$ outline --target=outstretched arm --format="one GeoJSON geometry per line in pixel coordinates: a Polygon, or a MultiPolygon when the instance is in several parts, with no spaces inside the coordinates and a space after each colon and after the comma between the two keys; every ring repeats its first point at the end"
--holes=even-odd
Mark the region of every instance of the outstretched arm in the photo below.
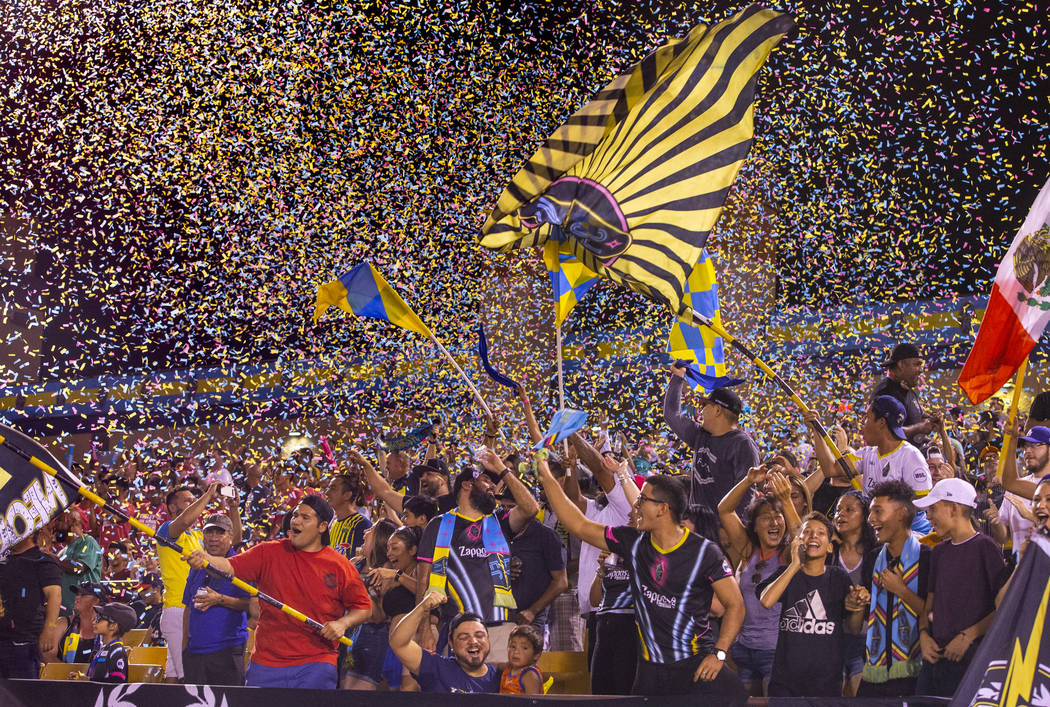
{"type": "Polygon", "coordinates": [[[500,457],[490,449],[485,448],[481,453],[481,463],[490,472],[498,474],[511,492],[515,502],[515,507],[510,511],[508,522],[512,530],[518,531],[524,527],[526,523],[538,513],[539,509],[538,503],[532,494],[517,477],[512,470],[507,468],[500,457]]]}
{"type": "Polygon", "coordinates": [[[681,408],[681,393],[686,384],[685,379],[685,368],[672,364],[670,370],[672,374],[665,392],[663,404],[663,411],[664,419],[678,437],[687,444],[693,445],[700,427],[698,423],[682,413],[681,408]]]}
{"type": "Polygon", "coordinates": [[[1028,499],[1033,499],[1038,485],[1034,482],[1023,480],[1018,477],[1016,458],[1016,450],[1017,438],[1021,433],[1019,428],[1009,435],[1009,443],[1000,454],[1005,455],[1003,461],[1002,485],[1005,490],[1028,499]]]}
{"type": "Polygon", "coordinates": [[[389,647],[413,675],[419,673],[423,649],[414,639],[421,624],[425,620],[429,621],[430,611],[446,601],[446,596],[432,591],[424,597],[411,612],[407,614],[389,631],[389,647]]]}
{"type": "Polygon", "coordinates": [[[350,450],[349,457],[354,463],[358,464],[363,471],[366,483],[370,486],[374,494],[385,502],[388,506],[400,514],[402,512],[404,497],[390,486],[388,482],[383,478],[366,458],[355,450],[350,450]]]}
{"type": "Polygon", "coordinates": [[[530,437],[533,444],[538,444],[542,438],[542,433],[537,422],[527,393],[523,385],[518,385],[516,391],[522,403],[524,413],[530,437]]]}
{"type": "Polygon", "coordinates": [[[605,540],[605,526],[587,519],[577,506],[571,502],[551,473],[545,457],[541,456],[538,460],[539,479],[543,487],[550,505],[559,519],[569,531],[582,540],[599,549],[609,550],[605,540]]]}
{"type": "Polygon", "coordinates": [[[168,532],[170,537],[175,540],[190,528],[205,511],[209,503],[217,497],[220,484],[212,483],[204,493],[189,506],[177,517],[170,522],[168,532]]]}

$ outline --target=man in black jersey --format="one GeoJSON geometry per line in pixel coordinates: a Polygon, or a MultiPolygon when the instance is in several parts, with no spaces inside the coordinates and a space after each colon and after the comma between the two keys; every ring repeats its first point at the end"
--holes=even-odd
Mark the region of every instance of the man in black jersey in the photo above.
{"type": "Polygon", "coordinates": [[[631,574],[631,591],[634,598],[636,624],[641,641],[641,653],[632,692],[645,695],[676,694],[720,695],[720,703],[745,703],[748,694],[734,673],[722,669],[726,653],[742,625],[745,612],[743,599],[731,569],[718,545],[688,530],[680,522],[687,503],[683,488],[674,478],[658,475],[648,478],[636,502],[637,526],[605,526],[587,519],[567,497],[550,471],[545,458],[539,461],[539,478],[552,508],[567,529],[585,542],[620,555],[631,574]],[[713,594],[725,608],[720,635],[715,639],[708,619],[713,594]]]}

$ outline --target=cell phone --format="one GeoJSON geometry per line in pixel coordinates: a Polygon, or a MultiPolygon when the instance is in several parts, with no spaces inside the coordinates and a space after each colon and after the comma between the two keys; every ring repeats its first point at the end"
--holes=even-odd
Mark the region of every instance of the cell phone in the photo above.
{"type": "Polygon", "coordinates": [[[224,485],[220,486],[219,494],[228,498],[235,498],[237,493],[235,488],[231,486],[224,485]]]}

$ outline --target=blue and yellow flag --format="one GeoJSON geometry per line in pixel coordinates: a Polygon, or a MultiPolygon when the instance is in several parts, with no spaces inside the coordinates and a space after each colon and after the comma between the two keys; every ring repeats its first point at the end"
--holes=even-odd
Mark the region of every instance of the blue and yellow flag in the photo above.
{"type": "Polygon", "coordinates": [[[329,307],[336,306],[344,311],[359,316],[383,320],[433,339],[431,331],[385,280],[379,271],[370,264],[363,262],[335,280],[321,285],[318,290],[313,318],[315,323],[329,307]]]}
{"type": "MultiPolygon", "coordinates": [[[[726,378],[726,371],[723,339],[707,327],[696,327],[677,319],[670,330],[667,351],[674,359],[687,361],[692,365],[688,367],[686,378],[695,389],[699,385],[708,391],[741,383],[740,379],[726,378]]],[[[702,250],[700,258],[686,282],[682,301],[683,305],[692,308],[721,326],[721,319],[715,270],[712,260],[706,250],[702,250]]]]}
{"type": "Polygon", "coordinates": [[[555,305],[555,326],[560,328],[571,311],[593,285],[597,283],[598,277],[575,257],[566,243],[547,241],[544,245],[543,257],[545,265],[550,275],[555,305]]]}
{"type": "Polygon", "coordinates": [[[567,439],[575,432],[586,426],[588,419],[588,412],[566,408],[556,412],[548,429],[543,435],[541,439],[533,448],[537,450],[567,439]]]}
{"type": "Polygon", "coordinates": [[[503,252],[555,242],[593,274],[624,285],[668,307],[676,315],[680,312],[686,282],[719,216],[729,190],[750,149],[753,136],[753,99],[759,71],[773,48],[795,26],[791,16],[752,5],[725,21],[709,27],[699,24],[685,38],[663,44],[624,75],[613,80],[548,138],[512,179],[483,226],[480,245],[503,252]]]}

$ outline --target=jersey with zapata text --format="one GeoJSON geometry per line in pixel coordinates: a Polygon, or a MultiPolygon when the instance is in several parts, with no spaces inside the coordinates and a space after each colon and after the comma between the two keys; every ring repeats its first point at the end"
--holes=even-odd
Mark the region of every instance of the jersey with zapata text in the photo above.
{"type": "Polygon", "coordinates": [[[605,539],[610,551],[621,556],[630,573],[636,623],[644,660],[657,663],[672,663],[700,654],[714,653],[714,638],[710,629],[709,617],[714,582],[733,576],[733,571],[717,545],[688,530],[677,545],[666,549],[657,547],[649,534],[627,526],[606,526],[605,539]]]}

